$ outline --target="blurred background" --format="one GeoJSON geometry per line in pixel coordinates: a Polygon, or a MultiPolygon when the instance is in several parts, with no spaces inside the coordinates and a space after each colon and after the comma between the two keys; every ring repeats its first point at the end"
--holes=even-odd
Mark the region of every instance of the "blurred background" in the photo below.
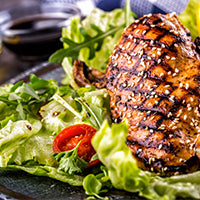
{"type": "MultiPolygon", "coordinates": [[[[1,44],[0,65],[0,84],[2,84],[6,81],[22,72],[43,62],[47,61],[49,56],[58,49],[62,47],[62,43],[58,41],[61,35],[61,30],[63,26],[67,26],[70,17],[77,14],[83,17],[96,7],[98,7],[104,10],[109,11],[115,8],[124,7],[126,0],[0,0],[0,41],[4,40],[1,44]]],[[[132,11],[136,13],[140,17],[145,14],[152,13],[167,13],[175,10],[178,14],[187,6],[188,0],[131,0],[131,5],[132,11]]]]}

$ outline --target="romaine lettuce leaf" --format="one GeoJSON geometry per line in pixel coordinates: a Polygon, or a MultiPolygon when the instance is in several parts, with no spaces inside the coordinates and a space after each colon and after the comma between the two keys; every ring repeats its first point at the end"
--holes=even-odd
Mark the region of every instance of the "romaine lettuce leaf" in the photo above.
{"type": "MultiPolygon", "coordinates": [[[[53,100],[41,107],[39,112],[42,117],[43,125],[48,131],[55,134],[55,135],[59,133],[60,131],[66,127],[77,123],[81,123],[81,120],[68,110],[62,105],[54,100],[53,100]]],[[[62,98],[66,101],[75,109],[76,109],[76,103],[73,98],[70,95],[66,95],[62,98]]]]}
{"type": "Polygon", "coordinates": [[[26,141],[29,138],[35,134],[40,130],[42,126],[39,120],[32,120],[32,123],[26,120],[21,120],[15,122],[9,121],[7,125],[3,128],[0,131],[0,167],[6,167],[9,162],[11,162],[13,154],[14,154],[17,149],[21,147],[26,141]]]}
{"type": "Polygon", "coordinates": [[[111,128],[108,123],[104,122],[101,128],[95,135],[93,138],[92,143],[102,163],[107,167],[109,176],[113,185],[115,188],[125,190],[131,192],[139,192],[139,195],[145,197],[149,199],[160,200],[173,200],[177,197],[190,197],[194,199],[200,199],[200,171],[189,174],[169,177],[166,178],[160,177],[152,173],[139,169],[137,165],[136,161],[132,155],[131,151],[126,144],[126,140],[128,125],[126,121],[119,124],[113,124],[111,128]]]}
{"type": "Polygon", "coordinates": [[[12,165],[8,165],[7,168],[0,168],[0,170],[22,170],[30,174],[36,175],[39,176],[46,176],[69,184],[75,186],[82,186],[83,179],[84,177],[80,175],[70,175],[61,171],[60,172],[57,168],[49,166],[44,166],[38,165],[26,166],[12,165]]]}
{"type": "Polygon", "coordinates": [[[54,136],[49,131],[44,128],[42,128],[39,132],[28,139],[15,151],[10,162],[10,163],[14,163],[18,165],[30,165],[30,161],[32,163],[36,163],[41,165],[54,166],[54,167],[57,166],[57,163],[53,156],[52,143],[53,145],[54,136]]]}
{"type": "Polygon", "coordinates": [[[197,22],[196,17],[197,13],[197,9],[199,1],[200,0],[190,0],[186,8],[178,17],[184,26],[188,28],[190,31],[193,38],[194,40],[198,35],[199,37],[199,35],[197,27],[197,22]]]}

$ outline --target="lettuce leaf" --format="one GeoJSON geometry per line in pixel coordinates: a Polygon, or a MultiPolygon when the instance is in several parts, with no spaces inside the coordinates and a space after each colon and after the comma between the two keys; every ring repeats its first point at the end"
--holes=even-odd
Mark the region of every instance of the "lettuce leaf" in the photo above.
{"type": "Polygon", "coordinates": [[[197,13],[197,9],[199,2],[199,0],[190,0],[185,10],[178,16],[183,25],[189,29],[193,38],[194,39],[199,36],[198,30],[197,27],[197,21],[196,17],[197,13]]]}
{"type": "Polygon", "coordinates": [[[87,65],[105,72],[105,68],[110,55],[121,34],[124,29],[133,19],[133,15],[134,15],[131,11],[129,4],[125,9],[116,9],[110,12],[105,12],[97,8],[92,11],[85,19],[81,21],[79,17],[73,17],[70,24],[67,28],[63,28],[62,35],[62,40],[65,48],[59,50],[52,55],[49,59],[50,62],[62,62],[64,58],[68,59],[70,65],[74,64],[73,63],[74,59],[78,59],[84,61],[87,65]]]}
{"type": "Polygon", "coordinates": [[[41,125],[40,121],[36,120],[31,120],[34,122],[30,123],[29,121],[25,120],[21,120],[16,122],[9,121],[7,125],[3,128],[0,131],[0,167],[6,167],[8,163],[13,161],[12,159],[13,155],[17,150],[17,149],[21,147],[23,148],[23,144],[27,141],[26,140],[35,134],[40,130],[42,125],[41,125]]]}
{"type": "Polygon", "coordinates": [[[160,200],[173,200],[177,197],[190,197],[194,199],[200,199],[200,171],[189,174],[169,177],[166,178],[160,177],[152,173],[139,169],[137,165],[136,161],[132,155],[131,151],[126,144],[126,140],[128,125],[126,121],[119,124],[114,124],[110,127],[108,123],[105,121],[100,129],[93,138],[92,143],[96,151],[101,162],[105,165],[108,170],[108,174],[110,178],[112,183],[115,188],[125,190],[131,192],[138,192],[140,196],[145,197],[149,199],[160,200]]]}
{"type": "Polygon", "coordinates": [[[30,174],[32,174],[38,176],[46,176],[69,184],[75,186],[82,186],[83,180],[84,177],[79,175],[70,175],[61,171],[60,172],[57,168],[49,166],[44,166],[38,165],[26,166],[12,165],[8,165],[7,168],[0,168],[0,170],[22,170],[30,174]]]}

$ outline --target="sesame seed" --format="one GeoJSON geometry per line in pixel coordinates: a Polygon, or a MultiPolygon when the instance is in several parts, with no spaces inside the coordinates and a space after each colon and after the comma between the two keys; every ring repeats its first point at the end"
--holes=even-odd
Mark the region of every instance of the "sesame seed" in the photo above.
{"type": "Polygon", "coordinates": [[[167,116],[169,119],[172,115],[172,113],[170,111],[167,116]]]}
{"type": "Polygon", "coordinates": [[[170,56],[166,55],[166,59],[170,59],[170,56]]]}
{"type": "Polygon", "coordinates": [[[136,34],[138,34],[140,30],[141,29],[137,29],[135,33],[136,34]]]}
{"type": "Polygon", "coordinates": [[[149,26],[152,27],[152,28],[156,26],[153,24],[149,26]]]}
{"type": "Polygon", "coordinates": [[[187,91],[189,88],[189,84],[187,82],[185,88],[187,91]]]}
{"type": "Polygon", "coordinates": [[[177,75],[177,73],[173,73],[172,75],[173,77],[177,75]]]}
{"type": "Polygon", "coordinates": [[[171,60],[176,60],[176,58],[175,57],[171,57],[171,60]]]}
{"type": "Polygon", "coordinates": [[[188,111],[191,111],[192,109],[192,107],[188,107],[188,111]]]}
{"type": "Polygon", "coordinates": [[[191,107],[191,104],[189,103],[188,102],[187,107],[191,107]]]}
{"type": "Polygon", "coordinates": [[[157,53],[160,57],[161,54],[161,51],[157,51],[157,53]]]}
{"type": "Polygon", "coordinates": [[[168,71],[168,75],[171,75],[173,73],[170,71],[168,71]]]}
{"type": "Polygon", "coordinates": [[[132,100],[135,104],[136,100],[135,97],[134,99],[133,97],[132,100]]]}
{"type": "Polygon", "coordinates": [[[139,107],[137,106],[136,104],[133,108],[135,109],[139,107]]]}
{"type": "Polygon", "coordinates": [[[127,109],[126,105],[125,107],[124,105],[123,111],[126,111],[127,109]]]}
{"type": "Polygon", "coordinates": [[[158,59],[157,63],[159,63],[157,64],[161,63],[161,59],[158,59]]]}
{"type": "Polygon", "coordinates": [[[129,113],[128,112],[127,117],[131,117],[131,115],[133,114],[129,113]]]}
{"type": "Polygon", "coordinates": [[[179,87],[183,87],[183,83],[181,82],[179,85],[179,87]]]}
{"type": "Polygon", "coordinates": [[[165,43],[164,45],[162,42],[161,47],[165,48],[165,43]]]}
{"type": "Polygon", "coordinates": [[[151,40],[150,43],[152,46],[154,44],[154,40],[151,40]]]}
{"type": "Polygon", "coordinates": [[[167,95],[171,93],[170,92],[169,90],[165,90],[165,94],[167,95]]]}
{"type": "Polygon", "coordinates": [[[149,115],[151,113],[150,109],[149,112],[148,110],[146,114],[149,115]]]}
{"type": "Polygon", "coordinates": [[[128,42],[126,46],[127,49],[130,47],[131,43],[132,42],[128,42]]]}
{"type": "Polygon", "coordinates": [[[147,20],[148,19],[144,19],[142,23],[145,24],[147,20]]]}
{"type": "Polygon", "coordinates": [[[158,147],[159,150],[162,149],[162,145],[161,143],[158,147]]]}
{"type": "Polygon", "coordinates": [[[153,15],[151,13],[147,15],[147,17],[151,17],[153,15]]]}
{"type": "Polygon", "coordinates": [[[145,73],[146,74],[142,77],[145,79],[147,78],[147,74],[145,73]]]}
{"type": "Polygon", "coordinates": [[[130,86],[133,87],[135,84],[133,81],[130,86]]]}
{"type": "Polygon", "coordinates": [[[151,132],[149,133],[153,133],[154,132],[153,129],[148,130],[151,132]]]}
{"type": "Polygon", "coordinates": [[[166,167],[165,166],[164,171],[167,171],[168,167],[166,167]]]}
{"type": "Polygon", "coordinates": [[[176,68],[175,67],[175,72],[178,73],[180,71],[176,68]]]}
{"type": "Polygon", "coordinates": [[[154,170],[154,168],[152,167],[150,169],[152,173],[154,170]]]}
{"type": "Polygon", "coordinates": [[[134,42],[135,44],[137,40],[135,39],[137,38],[134,38],[134,42]]]}
{"type": "Polygon", "coordinates": [[[144,47],[145,48],[149,45],[147,44],[145,44],[144,47]]]}
{"type": "Polygon", "coordinates": [[[178,47],[178,44],[175,43],[174,46],[177,47],[178,47]]]}
{"type": "Polygon", "coordinates": [[[125,81],[123,84],[123,87],[126,87],[127,85],[125,81]]]}
{"type": "Polygon", "coordinates": [[[194,145],[195,144],[190,144],[190,145],[189,149],[193,149],[194,145]]]}
{"type": "Polygon", "coordinates": [[[160,103],[157,101],[155,101],[155,105],[158,105],[160,103]]]}
{"type": "Polygon", "coordinates": [[[138,19],[134,21],[134,23],[138,23],[140,21],[138,19]]]}
{"type": "Polygon", "coordinates": [[[162,22],[161,25],[162,27],[164,24],[164,22],[162,22]]]}
{"type": "Polygon", "coordinates": [[[173,103],[174,101],[175,96],[173,95],[171,95],[169,99],[169,101],[170,99],[173,103]]]}
{"type": "Polygon", "coordinates": [[[190,97],[191,102],[195,101],[194,100],[193,97],[190,97]]]}
{"type": "Polygon", "coordinates": [[[160,77],[164,76],[164,75],[163,71],[160,75],[160,77]]]}
{"type": "Polygon", "coordinates": [[[178,128],[176,127],[178,126],[173,126],[172,128],[173,130],[178,128]]]}
{"type": "Polygon", "coordinates": [[[147,31],[145,29],[142,33],[143,36],[147,31]]]}
{"type": "Polygon", "coordinates": [[[133,39],[133,35],[130,34],[128,37],[129,39],[133,39]]]}

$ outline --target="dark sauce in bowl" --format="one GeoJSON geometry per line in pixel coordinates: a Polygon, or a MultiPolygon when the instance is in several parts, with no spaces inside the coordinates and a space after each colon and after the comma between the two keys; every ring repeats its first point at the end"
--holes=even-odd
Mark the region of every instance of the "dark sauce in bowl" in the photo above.
{"type": "Polygon", "coordinates": [[[61,34],[62,28],[67,26],[69,23],[71,18],[75,13],[80,15],[79,10],[76,12],[68,13],[60,11],[53,12],[42,12],[34,14],[27,15],[16,19],[12,19],[5,23],[1,27],[1,33],[2,37],[3,45],[16,54],[21,58],[27,60],[35,60],[43,58],[45,59],[58,49],[62,47],[62,43],[60,41],[61,34]]]}

